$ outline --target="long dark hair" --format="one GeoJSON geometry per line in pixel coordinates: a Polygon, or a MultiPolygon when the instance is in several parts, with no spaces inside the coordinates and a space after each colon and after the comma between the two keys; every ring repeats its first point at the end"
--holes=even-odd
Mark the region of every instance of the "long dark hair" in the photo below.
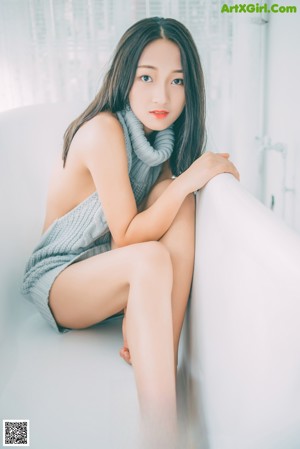
{"type": "Polygon", "coordinates": [[[183,111],[174,124],[175,144],[170,161],[171,170],[176,177],[188,168],[201,154],[206,142],[205,117],[205,94],[203,73],[198,52],[191,34],[183,24],[174,19],[168,18],[153,17],[141,20],[134,24],[124,33],[117,46],[109,69],[105,76],[102,86],[95,98],[82,114],[69,125],[64,136],[63,159],[65,165],[70,145],[75,134],[83,123],[91,119],[102,111],[110,111],[114,113],[123,109],[128,101],[129,93],[135,77],[137,65],[142,52],[146,45],[155,40],[163,38],[173,41],[180,49],[182,67],[184,76],[185,95],[186,103],[183,111]]]}

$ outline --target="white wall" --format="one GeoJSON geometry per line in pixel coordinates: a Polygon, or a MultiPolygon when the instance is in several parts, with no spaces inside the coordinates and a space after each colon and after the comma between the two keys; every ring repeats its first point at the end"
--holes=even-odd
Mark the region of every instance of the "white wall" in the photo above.
{"type": "Polygon", "coordinates": [[[268,48],[266,98],[266,133],[273,148],[266,151],[266,158],[264,203],[269,206],[274,195],[274,212],[283,218],[291,227],[300,233],[300,151],[299,118],[300,90],[299,86],[300,74],[300,54],[299,50],[300,34],[300,11],[298,6],[298,12],[294,14],[270,14],[268,28],[268,48]],[[280,151],[283,147],[286,151],[286,156],[280,151]]]}
{"type": "MultiPolygon", "coordinates": [[[[210,138],[208,147],[214,151],[229,151],[231,158],[240,171],[242,185],[277,215],[284,219],[286,223],[300,233],[300,139],[298,133],[300,94],[299,84],[300,74],[300,54],[299,50],[300,34],[300,10],[296,13],[242,14],[233,14],[233,31],[232,52],[230,56],[231,63],[228,68],[224,62],[219,70],[222,75],[219,81],[220,95],[216,102],[209,101],[210,111],[209,122],[210,138]]],[[[286,0],[282,0],[281,5],[291,4],[286,0]]]]}
{"type": "Polygon", "coordinates": [[[264,119],[263,114],[265,98],[264,93],[265,61],[265,45],[266,27],[260,14],[232,14],[232,44],[229,52],[219,68],[220,75],[216,89],[217,94],[208,96],[208,124],[209,134],[208,149],[219,152],[229,151],[232,160],[239,170],[241,177],[241,184],[258,199],[262,200],[262,182],[263,176],[261,162],[261,143],[260,138],[264,132],[264,119]]]}

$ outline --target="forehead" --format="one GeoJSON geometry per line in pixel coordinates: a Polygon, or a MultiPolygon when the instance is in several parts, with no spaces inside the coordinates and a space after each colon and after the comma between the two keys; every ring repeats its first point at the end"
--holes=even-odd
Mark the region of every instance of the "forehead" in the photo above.
{"type": "Polygon", "coordinates": [[[181,63],[181,59],[179,47],[173,42],[167,39],[157,39],[146,46],[141,54],[138,65],[152,65],[156,67],[167,66],[172,68],[172,70],[178,69],[182,69],[181,63]]]}

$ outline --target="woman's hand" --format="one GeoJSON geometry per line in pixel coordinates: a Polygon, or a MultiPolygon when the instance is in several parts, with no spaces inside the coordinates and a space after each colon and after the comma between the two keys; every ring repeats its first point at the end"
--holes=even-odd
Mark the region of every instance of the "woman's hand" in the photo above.
{"type": "Polygon", "coordinates": [[[238,180],[240,180],[240,176],[238,171],[234,165],[229,159],[230,155],[229,153],[220,153],[206,152],[201,156],[183,173],[178,177],[178,181],[180,179],[183,185],[186,190],[187,194],[195,191],[202,188],[207,182],[215,176],[222,173],[230,173],[238,180]]]}

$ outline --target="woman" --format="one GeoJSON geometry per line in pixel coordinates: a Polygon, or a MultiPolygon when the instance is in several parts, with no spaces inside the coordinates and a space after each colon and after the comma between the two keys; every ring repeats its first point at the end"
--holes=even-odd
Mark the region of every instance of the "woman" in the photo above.
{"type": "Polygon", "coordinates": [[[23,291],[57,331],[62,332],[89,327],[124,311],[123,329],[124,347],[119,354],[134,367],[142,419],[146,428],[156,430],[156,438],[166,438],[173,449],[172,435],[176,439],[176,376],[178,344],[192,280],[194,256],[194,228],[195,204],[193,192],[201,188],[215,175],[225,172],[230,173],[239,179],[239,174],[226,154],[202,153],[205,141],[205,96],[202,70],[196,47],[188,30],[176,20],[154,17],[137,22],[125,32],[119,43],[101,89],[92,103],[69,127],[65,134],[63,161],[58,162],[50,186],[43,234],[26,267],[23,291]]]}

